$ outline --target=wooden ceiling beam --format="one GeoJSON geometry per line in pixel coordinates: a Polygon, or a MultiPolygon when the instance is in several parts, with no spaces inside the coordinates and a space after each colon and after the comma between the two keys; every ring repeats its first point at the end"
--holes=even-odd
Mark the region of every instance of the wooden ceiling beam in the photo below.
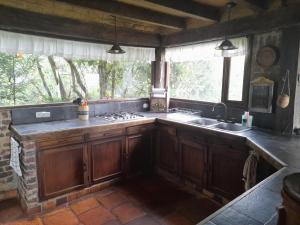
{"type": "Polygon", "coordinates": [[[248,8],[255,12],[259,12],[259,13],[263,12],[269,8],[269,1],[267,0],[239,0],[237,1],[238,5],[240,3],[247,7],[248,8]]]}
{"type": "Polygon", "coordinates": [[[213,40],[218,40],[222,38],[226,35],[229,37],[233,37],[244,36],[252,34],[266,32],[282,28],[293,26],[300,25],[300,4],[295,4],[290,6],[266,12],[257,16],[250,16],[237,19],[227,22],[215,24],[210,26],[201,28],[188,30],[183,32],[179,32],[174,34],[162,36],[162,41],[161,46],[166,47],[185,45],[199,43],[204,41],[213,40]]]}
{"type": "Polygon", "coordinates": [[[176,29],[185,29],[186,25],[185,19],[175,16],[169,15],[154,11],[123,3],[112,0],[100,0],[102,1],[96,0],[57,0],[57,1],[66,3],[87,8],[92,9],[98,10],[112,15],[135,20],[143,22],[161,26],[176,29]]]}
{"type": "Polygon", "coordinates": [[[159,6],[161,6],[185,13],[186,14],[193,18],[198,19],[213,21],[219,21],[221,16],[220,10],[219,8],[199,3],[189,0],[183,0],[185,1],[177,0],[178,1],[172,0],[145,0],[148,2],[156,4],[159,6]]]}
{"type": "MultiPolygon", "coordinates": [[[[64,39],[93,42],[98,43],[106,43],[111,44],[114,40],[114,30],[112,27],[100,25],[95,23],[83,22],[76,20],[67,18],[36,13],[14,8],[4,6],[0,6],[0,30],[4,30],[9,31],[29,34],[60,38],[64,39]]],[[[139,32],[131,30],[118,29],[118,40],[120,44],[133,46],[154,47],[160,47],[160,36],[152,34],[139,32]]]]}

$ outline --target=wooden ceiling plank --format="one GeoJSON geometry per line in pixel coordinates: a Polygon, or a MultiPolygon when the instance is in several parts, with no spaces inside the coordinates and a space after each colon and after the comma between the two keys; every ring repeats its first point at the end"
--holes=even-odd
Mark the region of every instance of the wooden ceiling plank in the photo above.
{"type": "MultiPolygon", "coordinates": [[[[77,20],[61,17],[31,12],[24,10],[4,6],[0,6],[0,29],[3,30],[22,33],[51,37],[55,37],[64,39],[93,42],[98,43],[113,43],[114,39],[114,29],[110,27],[88,22],[81,22],[77,20]]],[[[160,37],[157,35],[129,30],[120,29],[118,31],[119,43],[123,45],[150,47],[160,47],[160,37]]]]}
{"type": "Polygon", "coordinates": [[[271,31],[277,29],[293,26],[300,25],[300,4],[295,4],[290,6],[271,11],[266,12],[257,16],[250,16],[238,19],[233,20],[229,22],[215,24],[210,26],[196,29],[188,30],[184,32],[178,32],[174,34],[162,36],[162,41],[161,46],[166,47],[178,46],[199,43],[205,41],[214,40],[218,40],[225,36],[225,33],[229,37],[233,37],[244,36],[257,33],[271,31]]]}
{"type": "Polygon", "coordinates": [[[145,0],[147,1],[159,5],[157,6],[161,6],[175,10],[186,13],[187,14],[193,18],[206,20],[213,21],[219,21],[220,19],[220,10],[219,8],[199,3],[189,0],[180,1],[168,0],[145,0]]]}
{"type": "Polygon", "coordinates": [[[255,12],[261,13],[268,9],[269,5],[269,4],[268,0],[239,0],[237,1],[238,5],[240,3],[247,7],[248,8],[255,12]]]}
{"type": "Polygon", "coordinates": [[[185,19],[178,17],[161,13],[127,4],[122,3],[111,0],[100,0],[102,1],[94,0],[56,0],[58,1],[74,5],[98,10],[113,15],[144,22],[161,26],[176,29],[184,29],[186,26],[185,19]]]}

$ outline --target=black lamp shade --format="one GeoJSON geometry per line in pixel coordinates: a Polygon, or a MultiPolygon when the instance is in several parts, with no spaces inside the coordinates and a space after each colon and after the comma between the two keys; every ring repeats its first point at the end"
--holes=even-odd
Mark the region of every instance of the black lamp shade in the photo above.
{"type": "Polygon", "coordinates": [[[220,44],[220,45],[216,47],[216,50],[233,50],[238,49],[237,47],[232,44],[232,42],[226,39],[220,44]]]}
{"type": "Polygon", "coordinates": [[[124,54],[125,52],[120,46],[119,44],[115,44],[111,47],[112,48],[108,50],[107,53],[114,54],[124,54]]]}

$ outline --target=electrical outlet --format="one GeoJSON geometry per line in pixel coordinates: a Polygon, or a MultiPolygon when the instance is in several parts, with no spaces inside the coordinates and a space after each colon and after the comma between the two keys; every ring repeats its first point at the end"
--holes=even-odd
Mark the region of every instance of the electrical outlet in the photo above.
{"type": "Polygon", "coordinates": [[[36,118],[50,118],[51,114],[50,112],[36,112],[36,118]]]}

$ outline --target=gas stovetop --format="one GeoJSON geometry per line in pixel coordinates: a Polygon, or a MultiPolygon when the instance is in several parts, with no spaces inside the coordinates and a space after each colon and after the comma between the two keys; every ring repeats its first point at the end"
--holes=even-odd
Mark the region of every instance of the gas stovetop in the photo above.
{"type": "Polygon", "coordinates": [[[123,121],[137,119],[144,118],[144,116],[136,113],[128,112],[118,112],[114,113],[107,113],[101,114],[97,116],[96,117],[110,121],[123,121]]]}

